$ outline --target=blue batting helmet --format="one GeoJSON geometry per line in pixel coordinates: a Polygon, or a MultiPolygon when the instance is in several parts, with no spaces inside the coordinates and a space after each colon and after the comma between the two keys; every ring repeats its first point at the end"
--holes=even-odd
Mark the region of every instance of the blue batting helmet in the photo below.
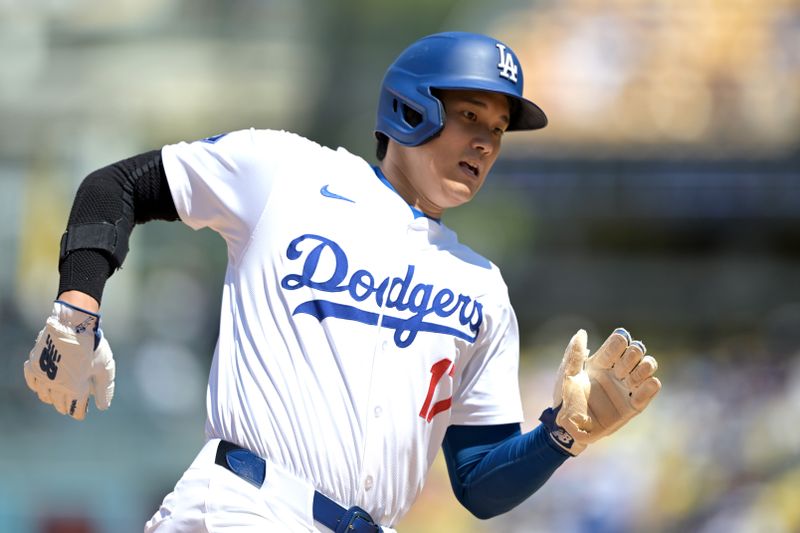
{"type": "Polygon", "coordinates": [[[516,56],[506,44],[484,35],[462,32],[447,32],[427,36],[410,45],[389,67],[383,79],[378,106],[376,133],[383,133],[402,145],[415,146],[422,144],[439,133],[444,126],[443,103],[433,94],[432,89],[455,89],[488,91],[507,95],[514,103],[508,130],[532,130],[545,127],[547,123],[546,115],[537,105],[523,97],[523,73],[516,56]]]}

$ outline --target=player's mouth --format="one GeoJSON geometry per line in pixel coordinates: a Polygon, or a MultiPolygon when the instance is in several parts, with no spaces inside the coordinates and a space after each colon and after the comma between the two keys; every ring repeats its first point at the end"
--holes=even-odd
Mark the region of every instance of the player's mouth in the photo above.
{"type": "Polygon", "coordinates": [[[459,165],[465,173],[475,178],[479,177],[480,170],[479,166],[475,164],[470,163],[466,161],[460,161],[459,165]]]}

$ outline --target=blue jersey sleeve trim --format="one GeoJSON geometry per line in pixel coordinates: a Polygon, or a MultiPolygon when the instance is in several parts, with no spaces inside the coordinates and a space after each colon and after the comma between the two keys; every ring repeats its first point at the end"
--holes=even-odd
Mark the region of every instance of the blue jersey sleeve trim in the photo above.
{"type": "Polygon", "coordinates": [[[570,456],[553,443],[545,428],[541,425],[528,433],[522,435],[519,424],[506,424],[489,426],[452,426],[448,428],[443,443],[443,450],[453,491],[459,502],[475,516],[482,519],[490,518],[511,510],[539,489],[570,456]]]}

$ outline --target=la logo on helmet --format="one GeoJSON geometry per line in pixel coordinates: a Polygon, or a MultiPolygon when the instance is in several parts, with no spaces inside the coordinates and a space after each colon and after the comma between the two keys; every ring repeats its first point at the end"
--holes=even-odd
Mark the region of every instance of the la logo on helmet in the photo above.
{"type": "Polygon", "coordinates": [[[515,63],[512,54],[506,52],[506,46],[498,42],[496,45],[499,51],[500,57],[499,62],[497,66],[500,71],[500,76],[509,80],[515,83],[519,80],[517,79],[518,67],[515,63]]]}

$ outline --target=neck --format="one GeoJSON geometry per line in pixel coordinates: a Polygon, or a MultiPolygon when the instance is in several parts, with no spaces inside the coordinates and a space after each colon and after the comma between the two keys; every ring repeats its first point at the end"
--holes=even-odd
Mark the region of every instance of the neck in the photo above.
{"type": "Polygon", "coordinates": [[[444,209],[434,206],[419,194],[411,185],[406,168],[395,160],[387,156],[379,165],[380,170],[398,194],[406,203],[425,214],[427,216],[436,220],[441,220],[444,209]]]}

